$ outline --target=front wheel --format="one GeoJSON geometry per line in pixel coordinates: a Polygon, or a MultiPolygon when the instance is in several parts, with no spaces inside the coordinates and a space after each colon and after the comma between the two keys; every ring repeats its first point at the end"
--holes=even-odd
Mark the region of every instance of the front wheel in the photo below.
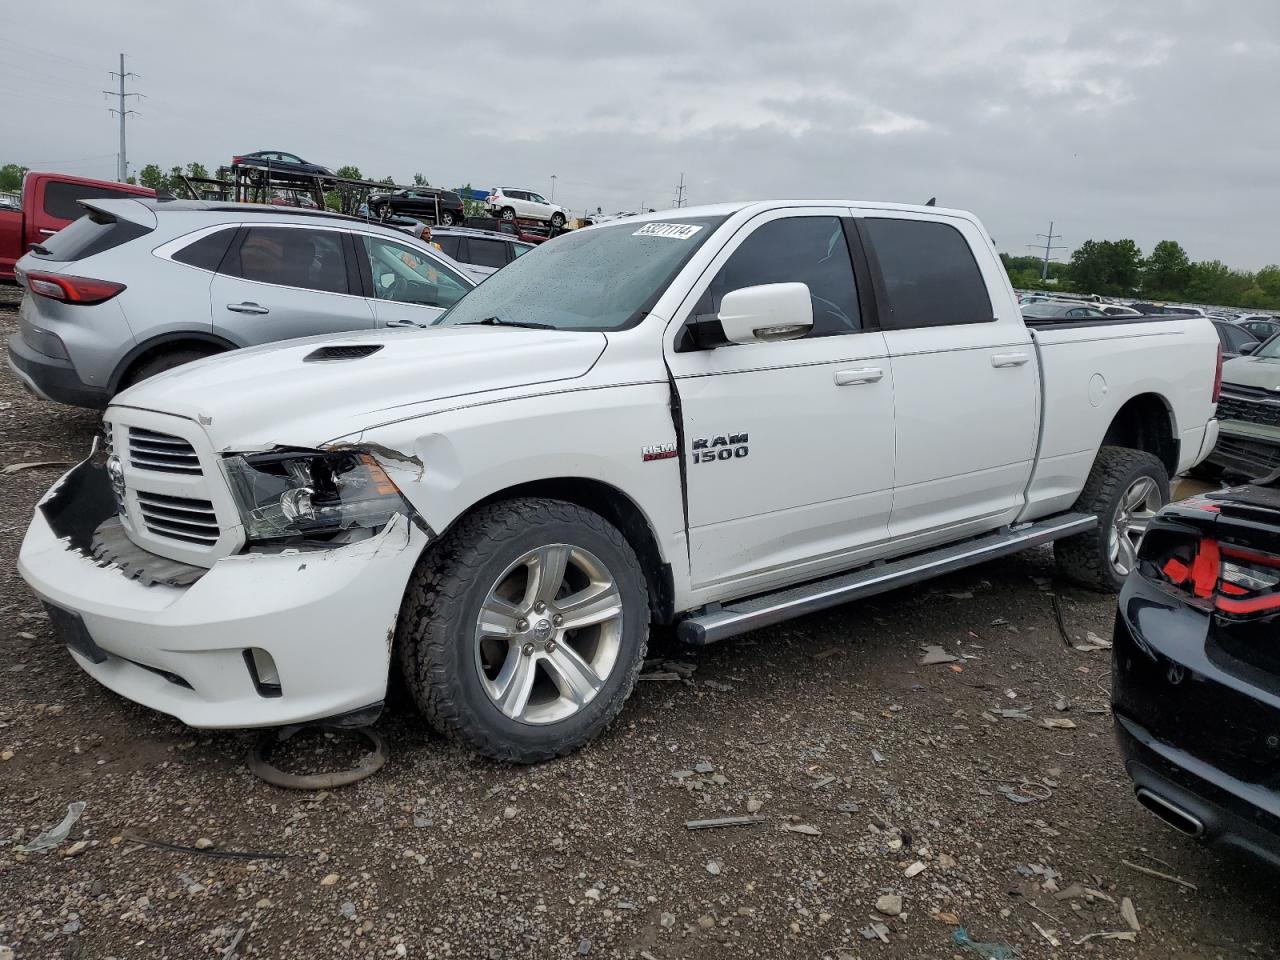
{"type": "Polygon", "coordinates": [[[435,729],[498,760],[528,764],[568,753],[593,739],[614,719],[634,686],[647,646],[649,614],[645,580],[633,550],[619,532],[599,515],[571,503],[545,499],[523,499],[490,504],[461,521],[421,562],[410,583],[399,618],[396,640],[405,680],[420,709],[435,729]]]}
{"type": "Polygon", "coordinates": [[[1056,541],[1055,556],[1059,572],[1080,584],[1106,591],[1117,591],[1136,564],[1138,546],[1150,520],[1170,498],[1169,478],[1165,466],[1157,457],[1144,451],[1106,445],[1099,451],[1085,486],[1073,509],[1080,512],[1096,514],[1100,523],[1093,531],[1056,541]]]}
{"type": "Polygon", "coordinates": [[[506,207],[501,210],[501,219],[505,221],[514,221],[516,217],[514,209],[510,207],[506,207]]]}
{"type": "Polygon", "coordinates": [[[455,214],[450,211],[443,211],[440,216],[440,225],[446,227],[454,225],[456,221],[455,214]]]}
{"type": "Polygon", "coordinates": [[[557,212],[551,216],[550,221],[551,225],[557,229],[562,229],[566,221],[564,214],[557,212]]]}

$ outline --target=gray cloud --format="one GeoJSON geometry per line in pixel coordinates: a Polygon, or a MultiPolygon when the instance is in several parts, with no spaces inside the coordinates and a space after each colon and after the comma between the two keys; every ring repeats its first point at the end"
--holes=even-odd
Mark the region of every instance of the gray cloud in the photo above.
{"type": "Polygon", "coordinates": [[[974,209],[1003,249],[1018,253],[1053,219],[1070,246],[1092,238],[1132,237],[1146,250],[1161,238],[1179,238],[1193,255],[1251,268],[1280,260],[1275,224],[1280,207],[1274,99],[1280,87],[1280,5],[1271,0],[1211,4],[1197,0],[1085,0],[1051,6],[1015,2],[903,3],[827,0],[788,4],[759,0],[654,1],[624,6],[575,0],[546,5],[480,0],[461,6],[389,0],[372,8],[326,0],[279,0],[258,10],[211,17],[208,5],[141,0],[121,9],[68,0],[42,4],[28,23],[57,25],[0,38],[0,75],[20,116],[0,157],[104,177],[113,174],[114,128],[99,93],[121,49],[149,98],[131,127],[130,157],[137,164],[224,163],[237,151],[278,147],[330,165],[355,162],[368,175],[407,179],[418,170],[439,184],[523,184],[546,192],[557,173],[557,198],[579,209],[667,206],[683,169],[692,203],[777,196],[925,200],[974,209]]]}

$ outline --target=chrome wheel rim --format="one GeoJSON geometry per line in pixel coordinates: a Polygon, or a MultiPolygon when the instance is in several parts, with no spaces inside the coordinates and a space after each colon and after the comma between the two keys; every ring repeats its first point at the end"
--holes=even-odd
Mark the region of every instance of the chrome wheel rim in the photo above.
{"type": "Polygon", "coordinates": [[[571,718],[593,700],[606,683],[618,661],[623,629],[622,599],[614,577],[599,557],[580,547],[557,542],[531,550],[511,564],[488,590],[474,634],[475,666],[486,694],[506,718],[535,726],[571,718]]]}
{"type": "Polygon", "coordinates": [[[1163,505],[1159,487],[1155,480],[1149,477],[1139,477],[1129,486],[1121,497],[1112,520],[1108,546],[1110,563],[1119,575],[1127,576],[1135,566],[1138,547],[1150,521],[1163,505]]]}

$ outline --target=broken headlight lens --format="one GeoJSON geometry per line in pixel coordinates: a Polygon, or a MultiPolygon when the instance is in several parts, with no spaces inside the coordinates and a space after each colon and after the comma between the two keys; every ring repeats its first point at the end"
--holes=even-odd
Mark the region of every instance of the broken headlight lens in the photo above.
{"type": "Polygon", "coordinates": [[[248,542],[294,538],[329,539],[348,530],[377,528],[389,522],[395,514],[407,512],[406,504],[395,484],[371,455],[357,450],[326,454],[298,451],[283,451],[274,453],[228,457],[221,462],[242,516],[248,542]]]}

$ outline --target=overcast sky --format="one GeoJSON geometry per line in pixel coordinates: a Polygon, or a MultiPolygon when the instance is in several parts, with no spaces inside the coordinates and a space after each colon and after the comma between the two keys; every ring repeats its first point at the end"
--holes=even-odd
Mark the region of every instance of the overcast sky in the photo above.
{"type": "Polygon", "coordinates": [[[1117,0],[936,2],[692,0],[422,3],[387,0],[368,5],[322,0],[275,0],[253,5],[136,0],[126,3],[0,0],[0,75],[12,119],[0,141],[0,161],[113,179],[118,130],[101,93],[121,51],[145,95],[129,125],[130,168],[200,161],[213,169],[237,152],[280,148],[332,167],[353,162],[367,176],[405,180],[420,171],[435,185],[513,186],[543,191],[578,211],[669,207],[682,170],[690,203],[769,197],[839,197],[917,202],[929,199],[978,212],[1002,250],[1021,254],[1053,220],[1068,250],[1086,239],[1134,238],[1146,253],[1158,239],[1179,239],[1193,256],[1250,268],[1280,261],[1280,0],[1117,0]]]}

